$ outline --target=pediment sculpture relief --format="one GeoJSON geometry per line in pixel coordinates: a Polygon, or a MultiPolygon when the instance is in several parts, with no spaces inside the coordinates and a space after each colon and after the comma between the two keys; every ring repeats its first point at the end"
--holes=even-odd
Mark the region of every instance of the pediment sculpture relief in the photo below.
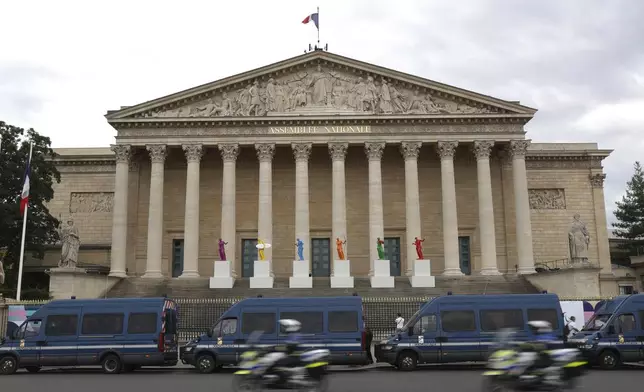
{"type": "Polygon", "coordinates": [[[398,114],[469,114],[492,113],[490,109],[471,106],[466,104],[435,97],[418,87],[407,88],[388,81],[384,77],[375,80],[373,76],[356,76],[349,73],[335,71],[318,65],[310,70],[268,79],[265,83],[255,80],[237,91],[217,92],[210,98],[190,105],[169,110],[158,109],[145,113],[143,117],[224,117],[311,114],[375,114],[379,115],[398,114]]]}

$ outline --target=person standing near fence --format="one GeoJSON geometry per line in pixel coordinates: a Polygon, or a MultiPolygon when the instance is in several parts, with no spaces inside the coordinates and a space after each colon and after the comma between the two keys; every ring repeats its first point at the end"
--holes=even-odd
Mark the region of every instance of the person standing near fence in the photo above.
{"type": "Polygon", "coordinates": [[[365,347],[367,351],[367,359],[369,360],[369,364],[373,364],[375,362],[372,355],[372,349],[373,333],[369,327],[365,325],[365,347]]]}
{"type": "Polygon", "coordinates": [[[401,313],[397,313],[397,318],[395,319],[396,329],[396,333],[397,333],[401,332],[403,328],[405,323],[405,319],[402,317],[401,313]]]}

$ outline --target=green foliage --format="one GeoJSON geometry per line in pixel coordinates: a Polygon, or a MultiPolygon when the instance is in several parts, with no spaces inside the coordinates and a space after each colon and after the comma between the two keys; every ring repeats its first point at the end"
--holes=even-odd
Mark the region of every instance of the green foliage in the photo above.
{"type": "Polygon", "coordinates": [[[634,167],[634,173],[630,181],[627,182],[626,192],[621,201],[616,202],[617,208],[614,212],[617,222],[613,223],[614,231],[615,236],[627,240],[623,246],[634,253],[644,245],[644,172],[639,162],[635,162],[634,167]]]}
{"type": "MultiPolygon", "coordinates": [[[[5,289],[15,290],[17,278],[23,220],[20,214],[20,199],[29,152],[29,142],[34,142],[31,165],[29,205],[26,233],[25,259],[30,255],[35,258],[43,259],[46,245],[55,243],[58,239],[57,228],[59,221],[50,214],[46,204],[54,197],[53,184],[60,182],[60,174],[52,162],[55,155],[51,147],[51,140],[32,129],[26,130],[0,121],[1,148],[0,153],[0,248],[7,247],[7,252],[4,262],[6,276],[5,289]]],[[[23,281],[23,288],[28,288],[23,281]]]]}

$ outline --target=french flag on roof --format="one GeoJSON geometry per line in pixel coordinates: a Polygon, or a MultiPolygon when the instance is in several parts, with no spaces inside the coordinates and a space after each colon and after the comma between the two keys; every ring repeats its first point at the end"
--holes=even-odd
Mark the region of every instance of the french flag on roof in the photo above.
{"type": "Polygon", "coordinates": [[[27,207],[29,198],[30,188],[30,165],[31,157],[30,157],[26,168],[23,186],[20,203],[20,211],[21,215],[24,215],[26,207],[27,207]]]}
{"type": "Polygon", "coordinates": [[[309,15],[302,21],[303,24],[307,24],[312,21],[319,30],[319,13],[314,13],[309,15]]]}

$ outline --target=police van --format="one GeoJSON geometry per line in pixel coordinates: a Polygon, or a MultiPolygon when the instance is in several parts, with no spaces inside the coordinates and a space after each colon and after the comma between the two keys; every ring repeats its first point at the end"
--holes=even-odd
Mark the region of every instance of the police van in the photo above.
{"type": "Polygon", "coordinates": [[[202,373],[210,373],[222,366],[238,364],[242,353],[249,348],[247,340],[252,332],[263,331],[257,346],[270,347],[282,344],[289,335],[279,327],[279,319],[295,319],[301,323],[300,339],[302,348],[326,348],[330,350],[330,364],[365,364],[367,360],[365,341],[365,333],[361,297],[355,296],[342,297],[300,298],[249,298],[235,304],[223,314],[215,325],[206,333],[181,348],[181,359],[183,363],[193,365],[202,373]]]}
{"type": "Polygon", "coordinates": [[[431,364],[486,361],[491,347],[495,342],[497,331],[504,329],[516,329],[515,340],[524,341],[533,338],[527,325],[527,321],[542,320],[547,321],[552,325],[556,338],[550,348],[563,348],[563,335],[564,321],[559,299],[555,294],[538,294],[491,295],[450,295],[433,298],[424,304],[409,320],[401,331],[384,340],[375,346],[375,354],[378,362],[385,362],[395,366],[400,370],[413,370],[420,364],[431,364]]]}
{"type": "Polygon", "coordinates": [[[178,316],[176,302],[165,298],[124,298],[119,299],[55,300],[43,305],[7,338],[3,338],[0,344],[0,374],[12,374],[22,367],[30,372],[37,372],[43,367],[99,366],[105,373],[114,374],[123,371],[131,371],[144,366],[175,366],[178,360],[177,343],[177,328],[178,316]]]}

